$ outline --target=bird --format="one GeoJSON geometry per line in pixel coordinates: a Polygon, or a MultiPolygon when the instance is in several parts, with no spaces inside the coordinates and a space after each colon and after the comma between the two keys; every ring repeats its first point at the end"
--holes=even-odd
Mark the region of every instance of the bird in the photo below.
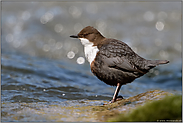
{"type": "Polygon", "coordinates": [[[91,72],[100,80],[107,84],[112,86],[116,86],[116,90],[115,91],[112,100],[108,103],[113,103],[119,100],[123,99],[123,97],[118,97],[118,94],[122,85],[133,82],[135,79],[140,77],[147,73],[151,69],[161,64],[166,64],[170,62],[167,60],[148,60],[142,57],[133,51],[126,43],[116,39],[108,38],[104,37],[98,30],[91,26],[88,26],[84,28],[76,35],[72,35],[69,37],[80,39],[81,42],[84,47],[84,53],[86,58],[90,64],[91,72]]]}

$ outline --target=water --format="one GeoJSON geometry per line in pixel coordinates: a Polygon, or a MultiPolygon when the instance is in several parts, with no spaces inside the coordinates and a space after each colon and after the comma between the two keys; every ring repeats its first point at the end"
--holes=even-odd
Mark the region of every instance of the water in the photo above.
{"type": "MultiPolygon", "coordinates": [[[[109,101],[112,97],[115,88],[105,84],[99,80],[91,73],[89,64],[84,57],[83,48],[79,40],[70,39],[69,35],[76,34],[84,27],[89,25],[95,27],[101,31],[104,36],[122,40],[132,47],[133,50],[142,56],[149,59],[166,59],[171,60],[169,64],[160,66],[152,70],[144,76],[137,79],[132,83],[122,86],[120,93],[126,98],[150,90],[159,89],[174,93],[181,93],[182,89],[181,39],[181,4],[177,3],[159,2],[129,3],[131,2],[110,2],[106,3],[98,2],[39,2],[2,2],[2,42],[1,71],[1,91],[2,113],[2,121],[48,121],[43,117],[38,116],[33,113],[23,117],[21,113],[17,113],[17,107],[26,104],[34,107],[39,106],[43,107],[52,104],[64,106],[66,101],[68,105],[72,105],[76,103],[84,106],[84,104],[79,102],[91,100],[88,105],[102,105],[104,101],[109,101]],[[17,120],[15,117],[19,117],[17,120]]],[[[31,108],[26,109],[24,106],[18,112],[26,111],[28,112],[32,110],[31,108]]],[[[68,121],[66,119],[62,121],[68,121]]]]}

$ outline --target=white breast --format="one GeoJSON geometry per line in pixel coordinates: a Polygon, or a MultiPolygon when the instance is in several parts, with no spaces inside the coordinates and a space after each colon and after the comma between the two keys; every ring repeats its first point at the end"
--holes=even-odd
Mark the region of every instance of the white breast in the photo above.
{"type": "Polygon", "coordinates": [[[81,42],[84,46],[84,50],[85,56],[90,64],[91,64],[94,59],[95,59],[96,55],[99,50],[97,47],[98,46],[93,46],[93,43],[89,41],[89,40],[84,38],[80,38],[81,42]]]}

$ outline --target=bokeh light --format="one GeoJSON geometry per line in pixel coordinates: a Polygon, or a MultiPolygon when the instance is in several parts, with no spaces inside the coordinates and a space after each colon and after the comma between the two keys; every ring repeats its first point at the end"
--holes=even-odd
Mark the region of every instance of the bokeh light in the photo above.
{"type": "Polygon", "coordinates": [[[52,20],[54,16],[51,12],[49,12],[45,13],[42,17],[41,15],[40,21],[42,24],[46,24],[47,22],[52,21],[52,20]]]}
{"type": "Polygon", "coordinates": [[[164,24],[163,22],[159,21],[156,23],[156,28],[158,31],[162,31],[163,30],[165,25],[164,24]]]}
{"type": "Polygon", "coordinates": [[[51,38],[48,42],[49,46],[54,47],[56,43],[55,39],[53,39],[51,38]]]}
{"type": "Polygon", "coordinates": [[[153,21],[155,17],[154,13],[150,11],[148,11],[144,13],[144,16],[143,16],[146,21],[153,21]]]}
{"type": "MultiPolygon", "coordinates": [[[[164,9],[158,6],[154,6],[157,9],[149,8],[146,6],[139,8],[140,11],[131,10],[133,8],[127,8],[130,10],[129,13],[126,12],[126,7],[123,2],[118,4],[112,3],[113,4],[107,3],[103,4],[94,2],[88,3],[74,3],[76,4],[69,3],[55,4],[53,1],[53,4],[45,3],[33,4],[38,7],[33,8],[28,6],[15,10],[10,13],[11,7],[5,11],[3,11],[3,31],[4,35],[2,39],[4,39],[5,43],[3,42],[4,50],[9,49],[18,51],[37,56],[42,56],[52,58],[62,59],[67,58],[71,59],[75,61],[80,56],[84,56],[83,47],[80,42],[76,39],[72,40],[69,36],[73,34],[77,34],[85,27],[90,25],[96,28],[106,37],[118,39],[127,43],[131,46],[133,50],[141,55],[148,56],[152,53],[156,60],[157,58],[162,56],[166,58],[167,57],[166,52],[167,52],[169,58],[177,55],[181,53],[181,45],[180,38],[178,30],[181,30],[179,26],[181,21],[181,13],[177,7],[164,9]],[[163,51],[158,55],[153,54],[156,50],[160,50],[156,48],[162,48],[163,51]],[[154,50],[147,50],[147,48],[152,46],[154,50]],[[113,7],[113,9],[106,9],[106,5],[108,8],[113,7]],[[169,55],[175,53],[179,53],[175,55],[169,55]],[[158,31],[150,30],[153,28],[158,31]],[[169,46],[170,45],[173,40],[173,45],[169,46]],[[166,33],[172,34],[171,36],[166,33]],[[165,44],[164,41],[168,41],[165,44]],[[7,48],[4,46],[10,46],[7,48]],[[165,47],[170,46],[167,48],[165,47]]],[[[143,6],[137,3],[136,6],[143,6]]],[[[127,6],[131,6],[130,4],[127,6]]]]}
{"type": "Polygon", "coordinates": [[[62,24],[56,24],[54,28],[55,32],[60,33],[63,29],[63,28],[62,24]]]}
{"type": "Polygon", "coordinates": [[[75,18],[79,18],[81,16],[82,12],[82,10],[75,6],[70,6],[69,9],[69,13],[75,18]]]}
{"type": "Polygon", "coordinates": [[[106,22],[102,19],[98,19],[96,22],[97,29],[101,31],[103,34],[104,32],[105,31],[107,26],[106,22]]]}
{"type": "Polygon", "coordinates": [[[43,50],[46,52],[48,52],[50,49],[49,45],[47,44],[46,43],[43,47],[43,50]]]}
{"type": "Polygon", "coordinates": [[[159,54],[162,58],[167,59],[169,58],[169,54],[166,52],[168,51],[162,50],[159,52],[159,54]]]}
{"type": "Polygon", "coordinates": [[[73,59],[75,57],[75,53],[73,51],[69,51],[67,54],[67,56],[69,59],[73,59]]]}
{"type": "Polygon", "coordinates": [[[167,18],[167,13],[163,11],[160,11],[158,14],[158,16],[159,20],[163,20],[167,18]]]}
{"type": "Polygon", "coordinates": [[[84,64],[85,63],[85,59],[82,57],[78,57],[77,59],[77,63],[80,64],[84,64]]]}
{"type": "Polygon", "coordinates": [[[62,48],[63,46],[63,44],[61,42],[57,42],[56,45],[56,49],[58,49],[58,50],[62,48]]]}
{"type": "Polygon", "coordinates": [[[170,18],[171,20],[176,22],[176,21],[180,20],[181,17],[179,12],[175,10],[170,13],[170,18]]]}

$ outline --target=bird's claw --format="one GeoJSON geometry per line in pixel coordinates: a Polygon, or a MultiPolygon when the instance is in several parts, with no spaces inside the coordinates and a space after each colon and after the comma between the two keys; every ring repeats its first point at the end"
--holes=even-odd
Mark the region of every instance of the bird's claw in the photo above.
{"type": "Polygon", "coordinates": [[[120,100],[124,99],[122,96],[118,96],[117,99],[113,99],[107,103],[103,104],[104,105],[110,104],[120,100]]]}

